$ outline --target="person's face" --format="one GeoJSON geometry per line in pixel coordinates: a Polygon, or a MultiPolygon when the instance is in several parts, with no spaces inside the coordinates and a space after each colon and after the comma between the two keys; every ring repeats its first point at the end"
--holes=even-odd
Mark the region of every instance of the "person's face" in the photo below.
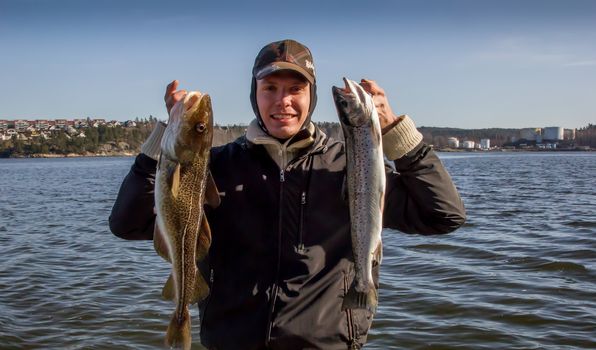
{"type": "Polygon", "coordinates": [[[290,71],[280,71],[269,75],[257,81],[256,92],[256,100],[261,118],[270,135],[278,139],[286,140],[296,134],[300,129],[307,117],[310,104],[310,85],[308,81],[298,73],[290,71]]]}

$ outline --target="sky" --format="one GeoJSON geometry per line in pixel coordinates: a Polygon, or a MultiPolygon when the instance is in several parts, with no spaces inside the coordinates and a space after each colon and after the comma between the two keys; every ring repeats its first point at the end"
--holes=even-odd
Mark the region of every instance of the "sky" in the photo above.
{"type": "Polygon", "coordinates": [[[248,124],[254,117],[249,98],[252,65],[259,50],[269,42],[289,38],[300,41],[312,50],[317,74],[318,105],[313,116],[313,121],[338,121],[331,93],[332,85],[342,86],[342,76],[356,81],[362,78],[375,80],[386,92],[394,112],[411,116],[418,126],[477,128],[513,128],[558,126],[576,128],[596,123],[596,0],[371,0],[233,1],[73,0],[0,0],[0,119],[102,118],[121,121],[152,116],[167,120],[163,99],[165,85],[178,78],[181,88],[208,93],[212,96],[215,122],[219,124],[248,124]]]}

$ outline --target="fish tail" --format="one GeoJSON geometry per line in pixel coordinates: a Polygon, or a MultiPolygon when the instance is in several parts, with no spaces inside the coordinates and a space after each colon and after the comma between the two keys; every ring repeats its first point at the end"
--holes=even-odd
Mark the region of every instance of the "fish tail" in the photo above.
{"type": "Polygon", "coordinates": [[[375,314],[378,302],[378,296],[376,288],[371,284],[368,287],[368,292],[360,292],[356,290],[356,284],[352,284],[352,285],[344,297],[342,305],[342,311],[348,309],[366,309],[375,314]]]}
{"type": "Polygon", "coordinates": [[[176,310],[172,318],[168,327],[166,335],[165,344],[167,347],[174,348],[178,349],[179,348],[186,350],[191,350],[191,323],[189,310],[185,307],[180,319],[178,316],[178,310],[176,310]]]}

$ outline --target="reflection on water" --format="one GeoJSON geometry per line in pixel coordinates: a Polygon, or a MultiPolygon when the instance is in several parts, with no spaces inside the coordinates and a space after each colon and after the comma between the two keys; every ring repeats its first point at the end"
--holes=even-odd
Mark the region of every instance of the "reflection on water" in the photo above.
{"type": "MultiPolygon", "coordinates": [[[[473,153],[440,155],[464,198],[469,220],[461,229],[451,235],[426,237],[385,230],[380,304],[366,349],[596,349],[596,190],[596,157],[594,153],[548,153],[481,154],[473,153]]],[[[159,297],[170,267],[158,257],[149,243],[123,241],[109,234],[107,218],[121,181],[132,163],[133,158],[86,158],[82,159],[30,159],[0,160],[0,349],[93,349],[160,349],[173,305],[159,297]]],[[[198,312],[193,308],[193,333],[198,341],[198,312]]]]}

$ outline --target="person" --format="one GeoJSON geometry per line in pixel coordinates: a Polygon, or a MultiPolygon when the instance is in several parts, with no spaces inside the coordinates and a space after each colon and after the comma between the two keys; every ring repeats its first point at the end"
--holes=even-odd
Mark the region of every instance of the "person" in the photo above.
{"type": "MultiPolygon", "coordinates": [[[[256,117],[249,125],[245,135],[228,144],[211,149],[210,168],[220,193],[221,203],[216,209],[206,207],[206,214],[213,234],[208,259],[198,265],[201,273],[209,279],[210,295],[200,303],[200,340],[208,349],[357,349],[364,346],[374,315],[366,309],[341,309],[342,299],[354,279],[354,261],[351,242],[349,208],[345,194],[346,162],[344,143],[330,138],[310,120],[317,100],[315,68],[310,50],[293,39],[269,43],[259,52],[254,62],[250,98],[256,117]]],[[[465,223],[465,211],[458,193],[447,172],[431,148],[424,143],[411,117],[394,115],[383,89],[374,81],[364,79],[359,83],[373,98],[381,121],[384,154],[393,166],[388,168],[383,221],[384,227],[415,234],[439,234],[451,232],[465,223]]],[[[152,239],[155,218],[153,196],[154,177],[160,142],[166,124],[159,123],[143,145],[120,189],[109,219],[110,230],[123,239],[152,239]]],[[[174,81],[166,88],[165,101],[168,110],[187,93],[177,89],[178,82],[174,81]]],[[[375,262],[373,270],[375,289],[379,287],[379,263],[375,262]]]]}

